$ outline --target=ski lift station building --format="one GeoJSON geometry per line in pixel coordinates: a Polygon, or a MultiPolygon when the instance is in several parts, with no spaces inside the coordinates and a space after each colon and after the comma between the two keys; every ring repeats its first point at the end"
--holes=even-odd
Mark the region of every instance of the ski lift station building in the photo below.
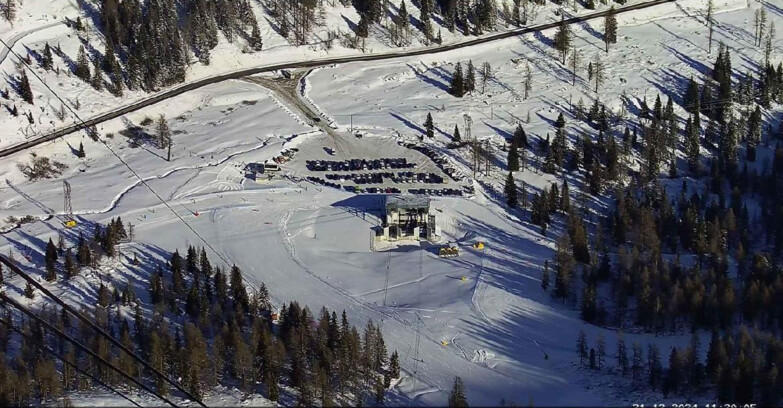
{"type": "Polygon", "coordinates": [[[405,240],[431,240],[440,235],[437,227],[435,214],[430,214],[430,197],[414,195],[386,195],[382,221],[382,229],[378,229],[377,239],[390,241],[405,240]]]}

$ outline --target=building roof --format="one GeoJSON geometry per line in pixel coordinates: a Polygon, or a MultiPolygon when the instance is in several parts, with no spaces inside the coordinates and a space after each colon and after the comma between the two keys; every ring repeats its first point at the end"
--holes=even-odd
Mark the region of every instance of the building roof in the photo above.
{"type": "Polygon", "coordinates": [[[426,196],[410,195],[386,195],[386,202],[385,206],[387,211],[401,209],[421,209],[429,211],[430,198],[426,196]]]}

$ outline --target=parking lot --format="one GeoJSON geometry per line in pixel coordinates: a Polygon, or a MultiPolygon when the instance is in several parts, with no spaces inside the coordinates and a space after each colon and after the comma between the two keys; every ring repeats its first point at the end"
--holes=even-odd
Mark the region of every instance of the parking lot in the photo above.
{"type": "Polygon", "coordinates": [[[402,193],[437,196],[468,196],[473,194],[472,187],[466,185],[467,177],[453,166],[448,159],[430,147],[410,142],[402,142],[390,137],[379,137],[375,136],[356,138],[349,135],[342,137],[338,144],[330,143],[327,137],[317,136],[298,146],[300,150],[295,159],[284,166],[294,174],[315,184],[357,193],[380,193],[397,194],[402,193]]]}

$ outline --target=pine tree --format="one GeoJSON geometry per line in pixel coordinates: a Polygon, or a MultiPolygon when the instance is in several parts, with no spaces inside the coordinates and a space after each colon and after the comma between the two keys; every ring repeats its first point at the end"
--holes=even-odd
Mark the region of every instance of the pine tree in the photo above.
{"type": "Polygon", "coordinates": [[[257,21],[254,25],[253,23],[250,39],[250,44],[254,51],[261,51],[263,48],[263,41],[257,21]]]}
{"type": "Polygon", "coordinates": [[[649,378],[648,383],[654,390],[660,382],[663,371],[661,364],[660,357],[660,353],[657,345],[653,343],[648,346],[648,370],[649,378]]]}
{"type": "Polygon", "coordinates": [[[454,73],[452,77],[449,93],[456,97],[460,97],[464,96],[465,92],[465,81],[463,77],[462,68],[460,63],[458,62],[455,67],[454,73]]]}
{"type": "Polygon", "coordinates": [[[156,125],[157,136],[158,144],[159,148],[164,149],[169,147],[172,142],[171,131],[166,120],[165,116],[161,114],[158,119],[156,125]]]}
{"type": "Polygon", "coordinates": [[[555,35],[554,40],[554,45],[555,49],[561,53],[562,64],[566,64],[566,57],[569,49],[571,45],[571,34],[569,26],[565,23],[565,19],[561,15],[561,21],[559,25],[558,30],[555,35]]]}
{"type": "Polygon", "coordinates": [[[665,396],[670,392],[677,392],[681,385],[682,377],[682,363],[680,355],[678,353],[677,348],[672,348],[672,350],[669,359],[669,366],[663,387],[663,391],[665,396]]]}
{"type": "Polygon", "coordinates": [[[65,274],[67,278],[71,278],[75,276],[77,272],[77,269],[73,257],[70,247],[65,253],[64,264],[64,268],[65,274]]]}
{"type": "Polygon", "coordinates": [[[580,360],[580,364],[583,365],[585,360],[588,356],[588,348],[586,334],[581,328],[577,340],[576,351],[578,356],[580,360]]]}
{"type": "Polygon", "coordinates": [[[106,307],[110,304],[112,296],[108,288],[101,282],[98,292],[98,300],[97,298],[98,304],[102,307],[106,307]]]}
{"type": "Polygon", "coordinates": [[[56,280],[56,262],[58,257],[57,254],[57,249],[53,242],[50,238],[47,244],[45,253],[46,273],[46,281],[52,281],[56,280]]]}
{"type": "Polygon", "coordinates": [[[577,75],[577,73],[581,66],[582,62],[582,58],[580,50],[579,50],[574,47],[571,53],[570,60],[570,67],[572,71],[572,86],[575,86],[577,75]]]}
{"type": "Polygon", "coordinates": [[[616,11],[613,5],[605,16],[604,27],[604,34],[605,50],[608,54],[609,44],[613,44],[617,43],[617,26],[616,11]]]}
{"type": "Polygon", "coordinates": [[[429,139],[434,137],[434,126],[433,119],[431,113],[428,113],[424,124],[426,135],[429,139]]]}
{"type": "Polygon", "coordinates": [[[53,58],[51,48],[47,42],[45,45],[42,56],[42,67],[46,70],[51,70],[53,67],[53,58]]]}
{"type": "Polygon", "coordinates": [[[468,401],[467,401],[465,388],[463,383],[461,377],[457,376],[455,379],[451,390],[449,395],[448,402],[448,407],[452,408],[456,408],[469,407],[468,401]]]}
{"type": "Polygon", "coordinates": [[[465,93],[472,93],[475,89],[476,80],[475,79],[475,70],[472,61],[473,60],[469,60],[467,69],[467,73],[465,77],[465,82],[463,86],[465,93]]]}
{"type": "Polygon", "coordinates": [[[595,288],[592,284],[588,284],[584,286],[581,300],[580,311],[580,317],[585,321],[589,323],[595,323],[597,316],[597,309],[595,288]]]}
{"type": "Polygon", "coordinates": [[[606,78],[605,68],[603,63],[600,58],[599,54],[597,54],[592,64],[593,68],[593,78],[595,82],[595,92],[598,93],[599,88],[604,82],[606,78]]]}
{"type": "Polygon", "coordinates": [[[452,138],[454,143],[459,144],[462,142],[461,137],[459,130],[458,125],[455,125],[455,126],[452,138]]]}
{"type": "Polygon", "coordinates": [[[249,312],[249,298],[243,282],[240,269],[235,265],[233,265],[231,270],[230,281],[230,285],[231,293],[235,303],[235,308],[241,308],[242,311],[249,312]]]}
{"type": "Polygon", "coordinates": [[[13,25],[13,21],[15,18],[17,10],[16,0],[2,0],[2,11],[4,19],[13,25]]]}
{"type": "Polygon", "coordinates": [[[524,90],[524,99],[527,100],[529,96],[529,94],[532,89],[533,80],[532,79],[532,71],[530,65],[528,61],[526,61],[523,84],[524,90]]]}
{"type": "Polygon", "coordinates": [[[512,143],[519,147],[529,147],[527,137],[525,132],[521,125],[518,124],[515,130],[513,137],[512,143]]]}
{"type": "Polygon", "coordinates": [[[519,171],[520,167],[519,160],[519,154],[518,149],[516,144],[513,139],[508,152],[507,158],[508,168],[510,172],[519,171]]]}
{"type": "Polygon", "coordinates": [[[20,94],[24,101],[30,104],[34,104],[33,98],[33,94],[32,92],[30,83],[26,73],[27,72],[23,70],[21,74],[19,82],[19,86],[20,94]]]}
{"type": "Polygon", "coordinates": [[[627,374],[629,366],[627,351],[627,348],[622,333],[618,333],[617,350],[616,354],[617,358],[617,365],[621,372],[624,377],[627,374]]]}
{"type": "Polygon", "coordinates": [[[400,377],[400,371],[399,356],[396,350],[392,353],[390,360],[389,367],[390,374],[392,378],[396,379],[400,377]]]}
{"type": "Polygon", "coordinates": [[[29,299],[33,299],[35,295],[35,291],[33,286],[28,282],[25,287],[24,292],[25,297],[27,297],[29,299]]]}
{"type": "Polygon", "coordinates": [[[692,113],[696,113],[698,109],[699,101],[699,88],[697,84],[691,75],[683,100],[684,107],[688,112],[692,113]]]}
{"type": "Polygon", "coordinates": [[[90,72],[89,61],[85,50],[82,44],[79,49],[77,60],[75,68],[75,75],[85,81],[89,80],[91,76],[90,72]]]}
{"type": "Polygon", "coordinates": [[[100,91],[103,87],[103,83],[102,72],[100,66],[100,61],[97,57],[93,61],[93,75],[91,81],[91,86],[96,90],[100,91]]]}
{"type": "Polygon", "coordinates": [[[632,346],[632,355],[631,362],[632,380],[633,384],[637,387],[641,384],[642,379],[643,365],[643,352],[642,348],[640,344],[635,341],[632,346]]]}
{"type": "Polygon", "coordinates": [[[514,180],[513,175],[510,171],[506,179],[504,191],[506,198],[507,205],[512,208],[516,208],[518,205],[518,195],[515,181],[514,180]]]}

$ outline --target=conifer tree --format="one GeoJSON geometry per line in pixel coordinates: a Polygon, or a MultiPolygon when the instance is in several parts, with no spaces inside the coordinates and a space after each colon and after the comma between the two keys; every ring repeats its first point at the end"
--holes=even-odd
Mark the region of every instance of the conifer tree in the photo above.
{"type": "Polygon", "coordinates": [[[574,47],[571,53],[570,60],[570,67],[572,71],[572,86],[575,86],[578,71],[581,67],[582,61],[581,51],[574,47]]]}
{"type": "Polygon", "coordinates": [[[691,75],[683,100],[684,106],[687,112],[694,113],[697,111],[699,102],[699,88],[697,84],[691,75]]]}
{"type": "Polygon", "coordinates": [[[75,68],[75,75],[85,81],[87,81],[91,78],[90,72],[89,61],[85,50],[82,44],[79,49],[78,55],[75,68]]]}
{"type": "Polygon", "coordinates": [[[46,275],[46,281],[52,281],[56,280],[56,262],[58,257],[56,247],[53,242],[50,238],[47,244],[45,253],[46,275]]]}
{"type": "Polygon", "coordinates": [[[578,356],[580,360],[580,364],[584,365],[584,361],[588,356],[588,348],[586,335],[584,330],[580,329],[577,340],[576,350],[578,356]]]}
{"type": "Polygon", "coordinates": [[[650,386],[655,390],[657,386],[660,383],[663,371],[661,364],[660,357],[660,353],[657,345],[653,343],[648,346],[648,371],[649,377],[648,381],[650,386]]]}
{"type": "Polygon", "coordinates": [[[98,91],[102,90],[103,86],[103,81],[99,58],[95,58],[93,61],[93,75],[91,81],[91,86],[98,91]]]}
{"type": "Polygon", "coordinates": [[[605,82],[606,76],[604,64],[601,60],[599,55],[597,53],[595,59],[593,62],[593,78],[595,82],[595,92],[598,93],[599,87],[605,82]]]}
{"type": "Polygon", "coordinates": [[[462,68],[460,63],[458,62],[455,67],[454,73],[452,79],[449,91],[452,95],[456,97],[460,97],[464,96],[465,92],[465,81],[463,77],[462,68]]]}
{"type": "Polygon", "coordinates": [[[166,120],[165,116],[161,114],[156,122],[156,129],[158,144],[159,148],[164,149],[169,147],[172,142],[171,131],[166,120]]]}
{"type": "Polygon", "coordinates": [[[33,286],[28,282],[25,287],[24,292],[25,297],[27,297],[29,299],[33,299],[35,295],[35,291],[33,286]]]}
{"type": "Polygon", "coordinates": [[[461,137],[459,130],[458,125],[455,125],[454,131],[452,136],[453,142],[459,144],[462,142],[461,137]]]}
{"type": "Polygon", "coordinates": [[[424,124],[426,135],[429,139],[434,137],[434,126],[433,119],[431,113],[428,113],[424,124]]]}
{"type": "Polygon", "coordinates": [[[392,354],[390,360],[389,367],[391,378],[392,378],[396,379],[400,377],[400,368],[399,357],[397,351],[395,350],[392,354]]]}
{"type": "Polygon", "coordinates": [[[549,264],[549,260],[545,260],[544,269],[543,267],[542,273],[541,286],[544,291],[547,291],[550,284],[549,264]]]}
{"type": "Polygon", "coordinates": [[[669,359],[669,366],[663,387],[663,391],[665,396],[670,392],[674,392],[676,393],[680,386],[682,379],[682,361],[680,356],[676,347],[672,349],[669,359]]]}
{"type": "Polygon", "coordinates": [[[642,379],[643,367],[643,350],[641,346],[638,342],[634,342],[632,345],[631,369],[632,375],[632,381],[634,385],[638,387],[641,383],[642,379]]]}
{"type": "Polygon", "coordinates": [[[519,147],[529,147],[529,142],[528,144],[527,136],[524,130],[520,124],[518,124],[515,130],[513,138],[512,143],[519,147]]]}
{"type": "Polygon", "coordinates": [[[67,278],[71,278],[75,276],[77,272],[77,269],[73,257],[72,253],[70,248],[65,252],[64,261],[64,271],[67,278]]]}
{"type": "Polygon", "coordinates": [[[627,348],[622,333],[618,334],[616,357],[617,355],[617,365],[621,372],[623,376],[626,376],[629,366],[627,351],[627,348]]]}
{"type": "Polygon", "coordinates": [[[526,61],[524,76],[523,86],[524,90],[524,99],[527,100],[529,96],[529,94],[532,89],[532,71],[530,65],[528,61],[526,61]]]}
{"type": "Polygon", "coordinates": [[[605,17],[604,24],[604,34],[605,50],[608,54],[609,44],[613,44],[617,43],[617,26],[616,11],[614,6],[612,6],[607,13],[605,17]]]}
{"type": "Polygon", "coordinates": [[[84,143],[80,142],[79,147],[77,151],[77,157],[81,158],[85,158],[86,156],[86,155],[83,144],[84,143]]]}
{"type": "Polygon", "coordinates": [[[25,70],[23,70],[20,77],[19,84],[20,94],[24,101],[30,104],[34,104],[33,95],[28,77],[25,70]]]}
{"type": "Polygon", "coordinates": [[[561,55],[562,64],[566,64],[566,57],[569,49],[571,45],[571,34],[569,26],[565,22],[564,16],[561,16],[561,21],[557,31],[554,38],[554,47],[561,55]]]}
{"type": "Polygon", "coordinates": [[[242,307],[239,310],[246,312],[250,311],[249,306],[249,298],[245,287],[242,278],[240,269],[234,264],[231,269],[230,284],[231,293],[235,303],[235,308],[242,307]]]}
{"type": "Polygon", "coordinates": [[[507,205],[512,208],[518,207],[518,195],[516,186],[513,175],[510,171],[506,179],[504,191],[506,198],[507,205]]]}
{"type": "Polygon", "coordinates": [[[460,408],[469,407],[466,395],[466,391],[463,383],[461,377],[457,376],[455,379],[451,390],[449,395],[448,402],[448,408],[460,408]]]}
{"type": "Polygon", "coordinates": [[[476,80],[475,79],[475,70],[473,65],[472,60],[469,60],[467,69],[467,73],[465,77],[464,89],[465,93],[472,93],[475,89],[476,80]]]}
{"type": "Polygon", "coordinates": [[[518,149],[516,144],[512,139],[512,143],[510,145],[507,157],[508,168],[510,172],[519,171],[520,167],[519,160],[519,154],[518,149]]]}
{"type": "Polygon", "coordinates": [[[42,67],[46,70],[51,70],[53,67],[53,58],[51,48],[47,42],[45,45],[44,50],[42,56],[42,67]]]}
{"type": "Polygon", "coordinates": [[[432,38],[432,24],[431,20],[432,6],[431,0],[421,0],[420,5],[420,16],[421,28],[422,32],[428,40],[432,38]]]}
{"type": "Polygon", "coordinates": [[[5,20],[13,25],[13,20],[15,19],[17,8],[16,0],[4,0],[2,3],[2,13],[5,20]]]}

